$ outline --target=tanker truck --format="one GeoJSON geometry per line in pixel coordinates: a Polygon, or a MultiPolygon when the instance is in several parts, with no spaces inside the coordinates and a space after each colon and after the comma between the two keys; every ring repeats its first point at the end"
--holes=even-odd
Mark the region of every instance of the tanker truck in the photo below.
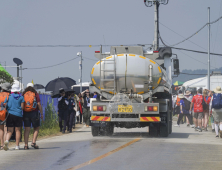
{"type": "Polygon", "coordinates": [[[179,63],[178,59],[172,59],[172,49],[167,47],[161,48],[157,51],[145,51],[142,46],[112,46],[109,52],[102,53],[102,48],[98,51],[95,52],[95,57],[99,60],[93,67],[90,74],[92,82],[89,88],[90,92],[97,92],[98,94],[97,98],[93,98],[90,100],[91,122],[91,131],[93,136],[104,135],[112,135],[114,132],[114,127],[124,128],[149,127],[149,135],[154,136],[167,137],[172,131],[172,112],[171,114],[172,102],[171,88],[172,82],[172,75],[179,73],[179,63]]]}

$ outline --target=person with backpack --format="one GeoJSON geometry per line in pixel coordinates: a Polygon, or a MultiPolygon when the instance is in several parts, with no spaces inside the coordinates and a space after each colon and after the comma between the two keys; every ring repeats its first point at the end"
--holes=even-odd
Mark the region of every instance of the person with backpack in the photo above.
{"type": "Polygon", "coordinates": [[[31,124],[34,129],[32,142],[31,145],[31,146],[36,149],[39,149],[39,147],[40,146],[36,145],[36,142],[40,127],[40,118],[41,118],[43,122],[43,113],[39,95],[34,88],[33,84],[28,82],[27,87],[23,93],[24,101],[25,101],[24,105],[23,114],[24,127],[25,127],[24,135],[24,139],[25,143],[24,150],[25,150],[29,149],[28,145],[28,141],[31,128],[31,124]],[[41,117],[39,114],[39,110],[41,115],[41,117]]]}
{"type": "Polygon", "coordinates": [[[7,130],[6,123],[7,115],[6,117],[7,112],[6,108],[6,104],[4,104],[5,100],[8,100],[9,96],[11,92],[11,87],[10,83],[3,83],[1,86],[2,92],[0,92],[0,141],[1,143],[0,150],[4,149],[3,148],[3,144],[6,139],[7,130]]]}
{"type": "Polygon", "coordinates": [[[9,141],[11,137],[15,126],[16,138],[16,145],[15,150],[19,150],[20,149],[19,144],[21,136],[21,128],[23,125],[23,121],[22,123],[23,117],[22,112],[24,105],[24,101],[25,103],[23,96],[18,93],[22,90],[21,89],[19,86],[19,84],[15,84],[13,85],[11,90],[12,94],[10,94],[8,100],[6,98],[4,103],[7,103],[6,109],[7,109],[9,115],[8,116],[6,121],[6,125],[8,129],[7,131],[6,140],[5,140],[3,149],[7,152],[8,148],[9,141]]]}
{"type": "Polygon", "coordinates": [[[208,131],[207,128],[208,123],[209,119],[209,104],[211,100],[211,98],[209,90],[205,89],[203,91],[203,100],[204,98],[203,103],[203,117],[204,115],[203,120],[204,130],[207,131],[208,131]]]}
{"type": "Polygon", "coordinates": [[[58,110],[59,122],[60,132],[65,133],[67,121],[68,113],[68,108],[69,102],[68,97],[67,97],[64,89],[62,88],[60,88],[59,91],[60,95],[58,99],[58,110]],[[62,119],[64,122],[63,126],[62,124],[62,119]]]}
{"type": "Polygon", "coordinates": [[[219,138],[219,134],[218,133],[219,129],[218,125],[220,122],[220,138],[222,138],[222,95],[222,91],[220,86],[217,86],[215,90],[214,88],[215,95],[214,93],[212,97],[211,96],[210,109],[209,108],[211,114],[212,111],[212,113],[214,118],[214,122],[215,126],[216,137],[219,138]]]}
{"type": "Polygon", "coordinates": [[[84,100],[83,105],[83,114],[84,122],[86,123],[86,127],[89,127],[90,123],[90,115],[91,117],[90,108],[90,93],[88,89],[87,89],[81,93],[83,97],[83,102],[84,100]]]}
{"type": "Polygon", "coordinates": [[[184,115],[188,118],[189,122],[192,122],[192,119],[190,113],[189,114],[190,104],[191,102],[187,100],[183,94],[179,94],[178,97],[179,99],[180,97],[180,112],[178,120],[176,125],[173,126],[178,127],[179,127],[180,122],[182,119],[184,115]]]}
{"type": "Polygon", "coordinates": [[[199,129],[199,132],[202,132],[202,128],[200,127],[202,127],[203,111],[203,102],[202,89],[198,89],[197,91],[197,95],[194,96],[191,103],[190,108],[190,114],[192,111],[193,105],[194,107],[194,113],[193,117],[195,126],[195,131],[198,131],[199,129]]]}

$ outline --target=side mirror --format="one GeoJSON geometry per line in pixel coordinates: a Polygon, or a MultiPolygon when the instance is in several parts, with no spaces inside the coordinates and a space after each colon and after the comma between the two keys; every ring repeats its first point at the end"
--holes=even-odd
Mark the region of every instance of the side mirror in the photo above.
{"type": "Polygon", "coordinates": [[[179,59],[173,59],[173,67],[174,75],[179,75],[180,74],[179,65],[179,59]]]}

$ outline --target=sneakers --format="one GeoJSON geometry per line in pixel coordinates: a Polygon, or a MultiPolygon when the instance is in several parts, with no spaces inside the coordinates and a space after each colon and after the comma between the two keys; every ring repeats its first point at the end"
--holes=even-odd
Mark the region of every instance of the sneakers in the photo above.
{"type": "Polygon", "coordinates": [[[219,135],[216,135],[216,138],[219,138],[219,135]]]}
{"type": "Polygon", "coordinates": [[[220,138],[222,138],[222,130],[220,130],[219,134],[220,132],[220,138]]]}
{"type": "Polygon", "coordinates": [[[3,148],[6,152],[9,148],[8,147],[9,141],[7,139],[4,143],[4,146],[3,148]]]}
{"type": "Polygon", "coordinates": [[[181,126],[177,124],[175,125],[173,126],[175,127],[179,127],[181,126]]]}
{"type": "Polygon", "coordinates": [[[194,128],[196,126],[194,125],[190,125],[191,128],[194,128]]]}
{"type": "Polygon", "coordinates": [[[215,129],[212,129],[212,132],[215,132],[215,129]]]}
{"type": "Polygon", "coordinates": [[[17,146],[16,145],[15,150],[20,150],[20,148],[21,147],[17,146]]]}
{"type": "Polygon", "coordinates": [[[196,131],[198,131],[198,128],[196,127],[193,129],[196,131]]]}
{"type": "Polygon", "coordinates": [[[208,131],[207,128],[207,127],[203,129],[206,131],[208,131]]]}
{"type": "Polygon", "coordinates": [[[199,128],[199,132],[202,132],[202,128],[199,128]]]}
{"type": "Polygon", "coordinates": [[[191,124],[187,124],[187,127],[191,126],[189,125],[191,124]]]}

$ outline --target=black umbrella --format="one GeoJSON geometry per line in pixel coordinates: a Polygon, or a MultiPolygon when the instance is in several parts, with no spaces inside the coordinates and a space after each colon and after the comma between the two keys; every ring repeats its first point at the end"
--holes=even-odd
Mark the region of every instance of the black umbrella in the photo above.
{"type": "MultiPolygon", "coordinates": [[[[51,97],[54,98],[58,98],[60,96],[59,91],[58,89],[57,91],[53,91],[51,94],[51,97]]],[[[74,93],[75,91],[71,89],[64,89],[66,93],[74,93]]]]}
{"type": "Polygon", "coordinates": [[[45,87],[43,85],[39,84],[34,84],[34,88],[37,90],[40,89],[44,89],[45,87]]]}
{"type": "Polygon", "coordinates": [[[60,77],[62,78],[58,78],[51,81],[46,85],[45,90],[45,91],[49,91],[58,92],[60,88],[66,89],[70,89],[71,87],[72,86],[76,84],[76,81],[70,78],[66,77],[60,77]]]}

